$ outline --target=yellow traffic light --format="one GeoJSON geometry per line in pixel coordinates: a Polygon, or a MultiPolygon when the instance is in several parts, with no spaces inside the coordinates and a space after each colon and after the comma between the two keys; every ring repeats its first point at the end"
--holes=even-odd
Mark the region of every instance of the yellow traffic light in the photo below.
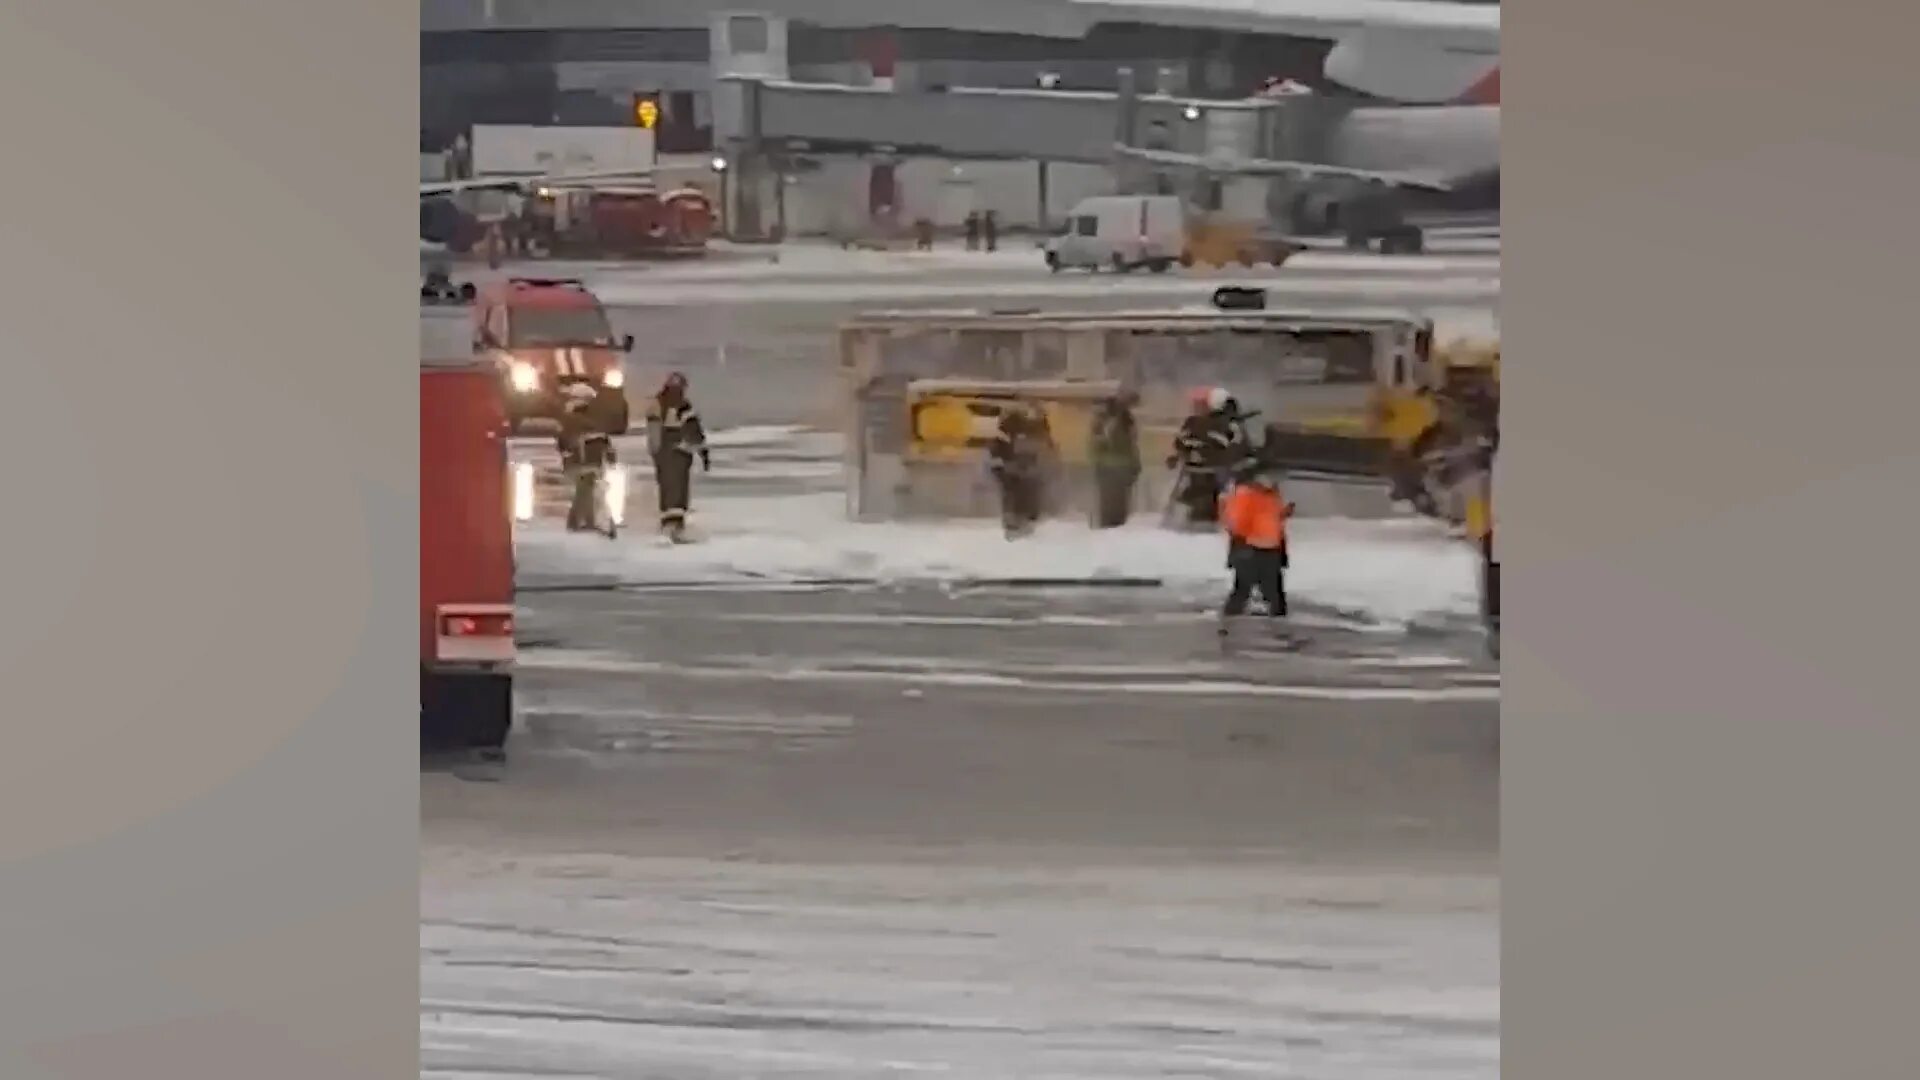
{"type": "Polygon", "coordinates": [[[659,118],[660,109],[656,100],[651,97],[638,97],[635,102],[635,118],[640,127],[647,130],[651,130],[655,128],[659,118]]]}

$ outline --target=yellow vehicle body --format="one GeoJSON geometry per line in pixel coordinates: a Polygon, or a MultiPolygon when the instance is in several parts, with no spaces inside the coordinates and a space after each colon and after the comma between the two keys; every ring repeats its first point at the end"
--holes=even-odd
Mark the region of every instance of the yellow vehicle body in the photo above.
{"type": "Polygon", "coordinates": [[[1423,512],[1459,522],[1471,511],[1471,496],[1447,493],[1458,488],[1458,462],[1449,460],[1493,420],[1479,412],[1489,405],[1498,410],[1500,349],[1496,340],[1457,339],[1433,349],[1424,380],[1414,386],[1379,386],[1369,418],[1370,434],[1382,440],[1387,449],[1387,472],[1396,490],[1396,497],[1407,499],[1423,512]]]}
{"type": "Polygon", "coordinates": [[[1264,264],[1282,266],[1298,249],[1284,240],[1264,235],[1260,227],[1252,223],[1202,215],[1188,225],[1181,262],[1185,266],[1202,265],[1218,268],[1235,265],[1247,267],[1264,264]]]}
{"type": "Polygon", "coordinates": [[[1443,407],[1449,399],[1476,386],[1489,385],[1497,399],[1500,355],[1498,344],[1474,341],[1455,341],[1434,350],[1429,381],[1425,385],[1409,387],[1381,387],[1373,420],[1375,431],[1397,451],[1412,452],[1422,437],[1437,427],[1443,418],[1443,407]]]}
{"type": "Polygon", "coordinates": [[[995,437],[1003,417],[1012,411],[1037,408],[1045,418],[1063,464],[1086,465],[1094,413],[1101,403],[1119,391],[1114,382],[1026,382],[947,380],[913,380],[907,388],[910,440],[906,455],[908,462],[935,465],[977,462],[979,452],[995,437]]]}
{"type": "Polygon", "coordinates": [[[1501,603],[1500,592],[1501,567],[1495,546],[1492,496],[1494,483],[1493,471],[1489,469],[1477,477],[1466,515],[1466,531],[1479,552],[1479,596],[1481,621],[1489,654],[1496,660],[1500,654],[1501,603]]]}
{"type": "Polygon", "coordinates": [[[1044,461],[1043,512],[1050,515],[1091,510],[1094,496],[1089,455],[1094,414],[1103,402],[1118,392],[1119,384],[1108,381],[922,379],[909,382],[905,390],[906,444],[900,459],[898,510],[906,516],[984,516],[998,513],[998,496],[987,482],[984,466],[985,450],[998,434],[1003,418],[1014,411],[1036,411],[1044,418],[1052,445],[1044,461]]]}
{"type": "Polygon", "coordinates": [[[1244,409],[1259,412],[1252,424],[1282,433],[1280,463],[1294,469],[1377,477],[1382,471],[1385,446],[1372,436],[1371,410],[1380,386],[1415,386],[1423,382],[1431,320],[1402,311],[1283,312],[1204,309],[1074,312],[947,310],[868,313],[841,325],[850,508],[857,518],[980,513],[973,500],[953,501],[914,490],[930,481],[934,463],[973,461],[977,474],[984,443],[1004,401],[1039,401],[1048,414],[1071,489],[1077,492],[1093,404],[1124,385],[1139,395],[1134,412],[1140,431],[1142,505],[1162,505],[1175,479],[1172,470],[1159,468],[1199,386],[1231,387],[1244,409]]]}

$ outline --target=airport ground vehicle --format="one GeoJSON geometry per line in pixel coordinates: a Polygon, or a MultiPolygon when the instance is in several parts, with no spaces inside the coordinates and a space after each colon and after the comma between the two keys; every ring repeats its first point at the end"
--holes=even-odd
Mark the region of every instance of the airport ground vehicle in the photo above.
{"type": "Polygon", "coordinates": [[[678,188],[662,192],[649,183],[601,184],[590,186],[542,188],[526,204],[520,217],[502,224],[520,254],[535,257],[582,258],[660,258],[704,255],[715,228],[715,214],[710,198],[695,188],[678,188]]]}
{"type": "Polygon", "coordinates": [[[512,512],[506,449],[507,422],[488,362],[474,355],[466,340],[464,312],[423,310],[420,388],[420,706],[422,752],[502,754],[511,722],[515,651],[512,512]]]}
{"type": "Polygon", "coordinates": [[[1264,264],[1279,267],[1300,250],[1301,246],[1269,226],[1227,219],[1218,215],[1200,214],[1190,218],[1185,245],[1179,262],[1184,266],[1204,265],[1218,267],[1233,265],[1248,267],[1264,264]]]}
{"type": "MultiPolygon", "coordinates": [[[[1223,386],[1264,423],[1259,437],[1275,460],[1290,470],[1375,483],[1390,479],[1410,485],[1416,509],[1458,522],[1463,512],[1457,456],[1472,428],[1447,387],[1491,381],[1489,353],[1454,346],[1436,353],[1434,320],[1398,310],[1317,312],[1266,310],[1261,289],[1218,289],[1212,309],[1123,312],[1071,312],[947,310],[877,312],[848,321],[841,331],[842,366],[846,376],[850,508],[859,518],[931,513],[968,514],[977,503],[939,480],[942,430],[917,421],[932,398],[959,403],[984,419],[1006,402],[1029,401],[1057,413],[1068,427],[1098,388],[1126,386],[1137,390],[1143,461],[1160,460],[1187,410],[1195,386],[1223,386]]],[[[1141,499],[1163,501],[1169,479],[1150,470],[1142,479],[1141,499]]],[[[1069,492],[1080,486],[1069,461],[1065,482],[1069,492]]]]}
{"type": "Polygon", "coordinates": [[[1489,656],[1497,660],[1500,655],[1501,606],[1500,601],[1500,564],[1496,549],[1493,511],[1494,463],[1498,455],[1489,454],[1484,469],[1475,476],[1475,489],[1469,503],[1467,518],[1467,531],[1479,552],[1479,571],[1480,615],[1489,656]]]}
{"type": "Polygon", "coordinates": [[[1388,444],[1388,473],[1396,497],[1411,503],[1422,512],[1458,520],[1464,513],[1464,506],[1442,506],[1445,493],[1461,489],[1461,480],[1477,470],[1476,446],[1482,438],[1498,439],[1500,346],[1495,341],[1461,337],[1433,347],[1425,381],[1409,391],[1388,390],[1381,395],[1376,421],[1388,444]]]}
{"type": "Polygon", "coordinates": [[[937,378],[912,380],[905,388],[909,440],[901,457],[904,483],[896,512],[905,517],[934,516],[956,512],[965,517],[998,515],[1001,498],[980,467],[981,456],[1009,412],[1037,405],[1053,445],[1042,465],[1041,514],[1047,516],[1069,513],[1084,517],[1091,511],[1093,496],[1089,445],[1094,415],[1101,403],[1119,391],[1119,384],[1109,381],[1013,381],[937,378]]]}
{"type": "MultiPolygon", "coordinates": [[[[1142,461],[1163,460],[1197,386],[1223,386],[1234,391],[1244,412],[1259,412],[1291,468],[1378,479],[1386,446],[1369,421],[1382,386],[1410,388],[1420,380],[1432,324],[1402,312],[1288,312],[1215,308],[1183,311],[1085,312],[904,311],[871,313],[842,324],[841,347],[845,386],[850,509],[857,518],[882,518],[905,514],[966,515],[978,504],[939,478],[952,454],[954,424],[927,422],[962,407],[986,420],[1011,401],[1038,404],[1055,418],[1063,449],[1073,450],[1076,429],[1094,401],[1122,386],[1136,390],[1142,461]]],[[[1068,459],[1058,509],[1078,511],[1089,484],[1068,459]]],[[[1136,496],[1149,505],[1163,504],[1171,476],[1149,469],[1136,496]]]]}
{"type": "Polygon", "coordinates": [[[480,292],[472,307],[473,348],[492,363],[496,384],[513,432],[518,433],[534,422],[555,422],[561,410],[562,389],[569,384],[584,382],[616,388],[624,387],[625,373],[620,356],[634,347],[631,335],[616,339],[602,304],[582,282],[574,279],[516,277],[490,284],[480,292]]]}
{"type": "Polygon", "coordinates": [[[1178,263],[1186,250],[1187,212],[1179,197],[1164,195],[1095,196],[1080,201],[1068,216],[1063,230],[1048,240],[1044,249],[1047,266],[1053,270],[1072,269],[1128,271],[1144,267],[1160,274],[1178,263]]]}

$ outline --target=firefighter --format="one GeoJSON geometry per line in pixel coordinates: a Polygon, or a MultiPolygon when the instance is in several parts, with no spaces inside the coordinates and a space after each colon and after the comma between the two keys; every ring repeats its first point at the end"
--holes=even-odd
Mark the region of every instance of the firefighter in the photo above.
{"type": "Polygon", "coordinates": [[[1228,636],[1231,619],[1243,615],[1254,592],[1261,593],[1271,625],[1283,633],[1288,609],[1284,578],[1288,568],[1287,525],[1295,506],[1283,498],[1273,469],[1258,460],[1248,460],[1237,470],[1235,486],[1222,502],[1221,518],[1229,541],[1228,566],[1233,572],[1232,588],[1222,608],[1218,634],[1228,636]]]}
{"type": "Polygon", "coordinates": [[[1227,459],[1225,465],[1226,475],[1231,475],[1256,449],[1248,428],[1249,421],[1259,413],[1243,411],[1237,399],[1226,388],[1214,387],[1208,393],[1208,408],[1216,423],[1228,439],[1227,459]]]}
{"type": "Polygon", "coordinates": [[[1185,510],[1187,522],[1192,525],[1210,524],[1218,520],[1218,505],[1231,469],[1246,457],[1249,444],[1225,410],[1232,400],[1220,388],[1205,388],[1194,391],[1191,412],[1176,434],[1173,454],[1167,459],[1167,467],[1179,469],[1174,498],[1185,510]]]}
{"type": "Polygon", "coordinates": [[[624,436],[631,429],[630,406],[623,388],[615,385],[601,384],[595,388],[594,394],[588,407],[588,413],[595,427],[610,437],[624,436]]]}
{"type": "Polygon", "coordinates": [[[1097,492],[1097,504],[1094,523],[1096,528],[1114,528],[1125,524],[1130,513],[1133,490],[1141,470],[1137,423],[1133,411],[1138,396],[1130,390],[1124,390],[1105,402],[1093,419],[1090,452],[1097,492]]]}
{"type": "Polygon", "coordinates": [[[589,384],[575,383],[565,387],[557,441],[564,474],[568,477],[572,494],[567,519],[568,531],[589,531],[596,528],[598,479],[614,462],[614,450],[609,432],[597,406],[602,394],[589,384]]]}
{"type": "Polygon", "coordinates": [[[684,541],[686,518],[690,503],[693,458],[698,455],[703,472],[710,470],[710,458],[703,427],[687,391],[687,379],[676,371],[667,377],[651,405],[647,418],[648,447],[655,468],[661,531],[674,542],[684,541]]]}
{"type": "Polygon", "coordinates": [[[1042,513],[1043,472],[1050,435],[1045,417],[1037,408],[1015,408],[1003,414],[995,436],[988,448],[988,465],[1000,492],[1003,524],[1007,537],[1013,539],[1031,532],[1042,513]]]}

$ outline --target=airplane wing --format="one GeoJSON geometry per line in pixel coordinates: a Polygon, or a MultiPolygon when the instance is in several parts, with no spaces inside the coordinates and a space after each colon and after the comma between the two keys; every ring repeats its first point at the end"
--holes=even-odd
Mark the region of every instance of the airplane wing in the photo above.
{"type": "Polygon", "coordinates": [[[1398,186],[1438,192],[1452,191],[1453,186],[1446,177],[1428,173],[1378,171],[1315,163],[1266,159],[1216,158],[1114,144],[1118,156],[1166,167],[1201,169],[1219,175],[1282,176],[1301,178],[1332,177],[1367,180],[1398,186]]]}
{"type": "Polygon", "coordinates": [[[1270,32],[1324,40],[1338,40],[1358,31],[1404,31],[1460,44],[1470,42],[1497,47],[1500,28],[1500,5],[1493,3],[1465,3],[1436,0],[1070,0],[1098,20],[1157,24],[1176,20],[1183,26],[1218,23],[1224,28],[1259,27],[1270,32]]]}
{"type": "Polygon", "coordinates": [[[484,177],[461,180],[426,182],[420,183],[420,198],[451,195],[472,190],[521,190],[532,187],[570,187],[591,186],[598,183],[641,182],[650,180],[652,173],[651,169],[632,169],[597,172],[519,176],[484,177]]]}

